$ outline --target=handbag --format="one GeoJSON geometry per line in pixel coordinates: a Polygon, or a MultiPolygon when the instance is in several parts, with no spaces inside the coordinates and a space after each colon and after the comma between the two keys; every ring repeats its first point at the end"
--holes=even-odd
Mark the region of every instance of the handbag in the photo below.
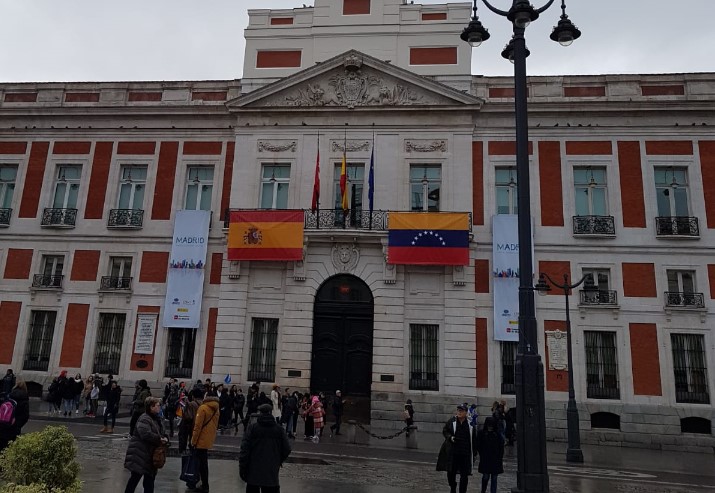
{"type": "Polygon", "coordinates": [[[158,446],[154,449],[152,455],[152,461],[154,469],[161,469],[165,464],[168,450],[168,446],[163,444],[158,446]]]}
{"type": "Polygon", "coordinates": [[[199,482],[198,459],[195,450],[192,450],[191,454],[182,456],[182,466],[180,480],[185,482],[190,486],[195,485],[199,482]]]}

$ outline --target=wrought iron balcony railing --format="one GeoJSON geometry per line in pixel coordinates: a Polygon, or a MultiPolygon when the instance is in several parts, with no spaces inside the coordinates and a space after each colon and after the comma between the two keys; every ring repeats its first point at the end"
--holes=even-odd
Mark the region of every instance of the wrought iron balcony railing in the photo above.
{"type": "Polygon", "coordinates": [[[12,213],[12,209],[10,208],[0,208],[0,227],[9,226],[12,213]]]}
{"type": "MultiPolygon", "coordinates": [[[[381,210],[373,210],[372,213],[368,210],[362,209],[350,209],[344,212],[342,209],[323,209],[315,211],[308,209],[304,211],[304,228],[307,230],[332,229],[336,229],[386,231],[388,228],[388,218],[391,211],[381,210]]],[[[231,209],[226,209],[224,215],[224,230],[229,227],[231,209]]],[[[472,231],[472,216],[469,212],[469,230],[472,231]]]]}
{"type": "Polygon", "coordinates": [[[665,217],[656,217],[656,232],[657,236],[680,237],[700,237],[698,217],[676,216],[667,216],[665,217]]]}
{"type": "Polygon", "coordinates": [[[687,292],[665,292],[666,306],[673,307],[702,308],[705,306],[703,293],[687,292]]]}
{"type": "Polygon", "coordinates": [[[613,305],[617,304],[617,292],[614,290],[606,290],[590,291],[580,290],[580,304],[585,305],[613,305]]]}
{"type": "Polygon", "coordinates": [[[103,276],[101,279],[100,290],[104,291],[127,290],[131,290],[132,277],[123,277],[103,276]]]}
{"type": "Polygon", "coordinates": [[[188,379],[192,377],[193,368],[188,368],[173,366],[167,366],[165,370],[165,378],[175,378],[188,379]]]}
{"type": "Polygon", "coordinates": [[[573,234],[578,235],[594,235],[611,236],[615,235],[614,216],[598,216],[590,215],[588,216],[573,216],[573,234]]]}
{"type": "Polygon", "coordinates": [[[109,214],[108,225],[109,228],[117,228],[138,229],[143,227],[143,220],[144,210],[140,209],[112,209],[109,214]]]}
{"type": "Polygon", "coordinates": [[[43,214],[41,224],[42,226],[55,227],[74,227],[76,223],[77,209],[69,208],[45,208],[43,214]]]}
{"type": "Polygon", "coordinates": [[[700,392],[692,392],[685,390],[679,389],[676,383],[676,402],[679,403],[710,404],[709,394],[706,389],[700,392]]]}
{"type": "Polygon", "coordinates": [[[52,275],[36,274],[33,276],[32,287],[35,288],[44,288],[61,289],[62,287],[63,275],[52,275]]]}
{"type": "Polygon", "coordinates": [[[618,387],[609,387],[601,385],[591,384],[587,384],[587,397],[595,399],[620,399],[620,392],[618,387]]]}

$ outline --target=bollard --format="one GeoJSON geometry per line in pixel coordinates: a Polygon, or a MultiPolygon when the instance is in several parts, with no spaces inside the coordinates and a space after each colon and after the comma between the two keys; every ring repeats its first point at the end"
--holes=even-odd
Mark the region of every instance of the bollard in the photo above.
{"type": "Polygon", "coordinates": [[[357,429],[355,420],[347,420],[348,427],[347,428],[347,437],[346,435],[347,443],[356,444],[356,436],[357,435],[356,430],[357,429]]]}
{"type": "Polygon", "coordinates": [[[406,448],[411,449],[418,449],[417,432],[417,426],[412,425],[407,427],[408,429],[405,435],[406,442],[405,443],[406,448]]]}

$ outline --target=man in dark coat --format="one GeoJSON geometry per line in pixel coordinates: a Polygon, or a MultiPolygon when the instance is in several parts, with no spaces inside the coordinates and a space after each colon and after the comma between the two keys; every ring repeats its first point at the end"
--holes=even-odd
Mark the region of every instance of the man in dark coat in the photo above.
{"type": "Polygon", "coordinates": [[[448,420],[443,427],[443,435],[445,439],[439,453],[436,471],[446,471],[451,493],[457,493],[457,487],[456,474],[460,474],[459,493],[466,493],[468,485],[468,476],[472,474],[472,466],[477,453],[476,443],[477,439],[477,430],[471,424],[467,418],[467,406],[459,404],[457,408],[456,415],[448,420]]]}
{"type": "Polygon", "coordinates": [[[340,430],[344,406],[344,401],[340,390],[336,390],[334,398],[332,404],[332,411],[335,419],[335,423],[330,426],[331,436],[333,432],[337,435],[341,435],[340,430]]]}
{"type": "Polygon", "coordinates": [[[291,448],[285,429],[276,422],[271,413],[272,407],[267,404],[259,406],[259,416],[256,422],[249,426],[242,439],[239,457],[239,474],[242,480],[247,483],[246,493],[270,493],[280,491],[279,480],[279,472],[282,464],[290,454],[291,448]]]}
{"type": "Polygon", "coordinates": [[[6,448],[10,442],[15,440],[21,433],[22,427],[28,422],[30,414],[29,411],[29,398],[25,382],[22,380],[17,380],[15,387],[9,392],[8,397],[16,402],[14,416],[16,421],[11,425],[0,425],[0,452],[6,448]]]}
{"type": "Polygon", "coordinates": [[[8,369],[5,376],[3,377],[1,386],[0,387],[0,398],[4,397],[10,394],[10,393],[15,386],[16,382],[16,378],[14,373],[12,369],[8,369]]]}

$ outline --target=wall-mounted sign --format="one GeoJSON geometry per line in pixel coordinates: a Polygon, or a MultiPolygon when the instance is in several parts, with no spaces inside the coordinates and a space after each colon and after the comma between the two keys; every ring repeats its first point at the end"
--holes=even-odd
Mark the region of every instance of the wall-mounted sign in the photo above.
{"type": "Polygon", "coordinates": [[[154,350],[154,344],[158,315],[156,314],[139,314],[137,318],[137,326],[134,353],[137,354],[153,354],[154,350]]]}
{"type": "Polygon", "coordinates": [[[568,370],[568,340],[566,332],[562,331],[546,331],[546,340],[549,359],[549,370],[568,370]]]}

